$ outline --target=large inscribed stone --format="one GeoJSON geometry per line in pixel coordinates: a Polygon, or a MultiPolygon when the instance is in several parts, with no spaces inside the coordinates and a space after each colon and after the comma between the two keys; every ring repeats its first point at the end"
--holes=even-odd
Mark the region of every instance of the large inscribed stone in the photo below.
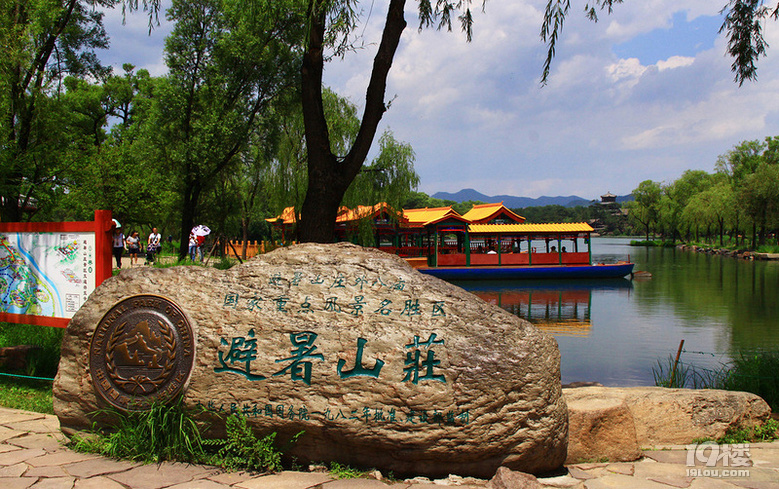
{"type": "Polygon", "coordinates": [[[244,415],[258,434],[277,432],[281,441],[306,431],[287,452],[302,462],[337,462],[406,474],[436,477],[457,474],[490,478],[501,465],[517,471],[540,473],[560,467],[566,458],[567,411],[560,387],[559,352],[555,340],[530,324],[450,284],[418,273],[394,255],[342,243],[330,245],[305,244],[277,250],[225,271],[201,267],[147,268],[123,271],[99,287],[72,320],[63,341],[61,362],[54,389],[55,410],[66,434],[93,426],[89,413],[106,406],[135,411],[182,394],[187,404],[201,406],[213,414],[214,427],[224,426],[217,416],[244,415]]]}

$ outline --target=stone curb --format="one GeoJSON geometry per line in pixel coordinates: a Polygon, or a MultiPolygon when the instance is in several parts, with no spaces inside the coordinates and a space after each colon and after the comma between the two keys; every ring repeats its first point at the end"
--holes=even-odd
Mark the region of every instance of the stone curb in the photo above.
{"type": "MultiPolygon", "coordinates": [[[[465,489],[496,489],[507,486],[498,480],[488,481],[455,476],[433,481],[423,478],[395,481],[368,479],[335,480],[329,473],[285,471],[277,474],[263,475],[241,472],[226,473],[217,468],[171,463],[144,465],[73,452],[62,445],[63,437],[56,417],[0,407],[0,489],[42,488],[103,489],[217,489],[224,488],[247,489],[377,489],[389,487],[393,489],[429,489],[450,486],[465,489]]],[[[670,489],[675,488],[779,488],[779,442],[750,444],[750,467],[705,467],[700,461],[693,467],[687,467],[687,450],[680,445],[661,450],[644,450],[642,459],[635,462],[613,463],[585,463],[568,466],[564,472],[548,477],[537,478],[538,486],[530,482],[521,487],[573,489],[624,488],[670,489]],[[747,470],[749,475],[740,474],[722,473],[733,469],[747,470]]]]}

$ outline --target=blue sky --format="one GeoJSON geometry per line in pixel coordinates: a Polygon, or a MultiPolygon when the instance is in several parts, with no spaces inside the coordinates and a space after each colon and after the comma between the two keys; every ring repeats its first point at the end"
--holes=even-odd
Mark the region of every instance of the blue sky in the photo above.
{"type": "Polygon", "coordinates": [[[720,15],[701,16],[689,21],[687,12],[681,11],[673,14],[670,25],[666,28],[661,27],[635,37],[625,42],[614,45],[613,50],[616,55],[621,58],[637,58],[644,65],[650,65],[674,56],[695,57],[699,52],[713,48],[724,18],[720,15]]]}
{"type": "MultiPolygon", "coordinates": [[[[388,81],[387,99],[394,99],[379,128],[392,131],[397,139],[410,143],[416,152],[415,168],[421,179],[420,190],[429,193],[473,188],[488,195],[506,194],[533,197],[544,195],[578,195],[591,200],[606,192],[628,194],[644,179],[670,183],[688,169],[713,171],[717,158],[742,141],[779,135],[779,53],[769,48],[768,57],[760,60],[757,83],[747,82],[739,89],[730,70],[731,59],[725,55],[726,40],[717,32],[722,22],[719,12],[726,0],[628,0],[614,7],[613,15],[602,13],[595,24],[582,14],[584,3],[574,1],[559,42],[548,86],[541,87],[539,81],[546,48],[538,37],[546,0],[490,0],[483,12],[476,6],[473,42],[467,44],[461,32],[417,31],[416,2],[407,2],[407,26],[388,81]]],[[[132,14],[124,27],[117,12],[107,18],[113,47],[102,59],[117,66],[129,61],[158,75],[165,72],[161,46],[170,26],[163,26],[148,36],[145,16],[132,14]]],[[[363,101],[374,50],[380,36],[384,3],[374,2],[371,15],[360,30],[368,47],[326,66],[325,83],[360,107],[363,101]]],[[[765,35],[770,46],[779,46],[775,21],[767,24],[765,35]]],[[[372,4],[365,3],[366,15],[372,4]]]]}

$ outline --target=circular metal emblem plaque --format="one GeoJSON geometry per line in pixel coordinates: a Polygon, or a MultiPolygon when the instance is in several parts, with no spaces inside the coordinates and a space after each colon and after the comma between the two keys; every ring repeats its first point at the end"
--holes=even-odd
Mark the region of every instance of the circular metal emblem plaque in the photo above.
{"type": "Polygon", "coordinates": [[[112,307],[101,320],[95,331],[91,342],[89,358],[92,381],[98,394],[109,403],[123,410],[143,410],[156,401],[165,402],[180,393],[190,374],[194,360],[194,343],[192,329],[186,317],[178,306],[164,297],[149,295],[138,295],[123,300],[112,307]]]}

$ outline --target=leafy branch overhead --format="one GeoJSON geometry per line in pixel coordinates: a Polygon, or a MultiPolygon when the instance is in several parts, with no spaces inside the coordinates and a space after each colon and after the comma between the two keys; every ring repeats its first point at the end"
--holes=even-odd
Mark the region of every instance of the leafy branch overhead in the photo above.
{"type": "MultiPolygon", "coordinates": [[[[773,8],[765,6],[763,0],[730,0],[719,12],[725,17],[718,33],[727,33],[728,43],[727,53],[734,59],[731,68],[735,75],[735,80],[741,86],[746,80],[757,80],[757,61],[761,56],[765,56],[768,45],[763,36],[763,23],[768,19],[779,20],[779,3],[773,8]]],[[[564,22],[571,6],[571,0],[548,0],[546,7],[540,35],[542,39],[548,46],[547,55],[543,66],[541,82],[545,85],[548,80],[552,61],[556,52],[556,46],[563,28],[564,22]]],[[[592,21],[598,22],[598,11],[606,11],[611,14],[615,4],[623,3],[623,0],[595,0],[595,3],[585,3],[585,15],[592,21]]]]}

